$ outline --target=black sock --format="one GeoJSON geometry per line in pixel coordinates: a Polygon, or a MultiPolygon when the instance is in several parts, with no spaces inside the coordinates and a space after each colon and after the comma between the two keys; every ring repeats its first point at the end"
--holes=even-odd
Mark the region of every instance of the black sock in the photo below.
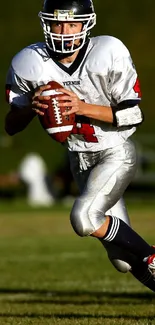
{"type": "Polygon", "coordinates": [[[134,277],[138,280],[144,285],[150,289],[154,292],[155,292],[155,282],[154,278],[150,272],[149,272],[147,264],[142,262],[143,261],[139,261],[138,263],[131,265],[131,271],[130,271],[134,277]]]}
{"type": "Polygon", "coordinates": [[[119,218],[113,217],[110,216],[110,222],[107,231],[105,235],[102,239],[100,237],[100,240],[102,240],[110,242],[119,246],[133,254],[134,254],[138,257],[143,260],[146,257],[150,255],[154,254],[155,250],[141,237],[129,226],[123,221],[119,218]]]}
{"type": "MultiPolygon", "coordinates": [[[[128,263],[131,268],[129,271],[135,278],[145,286],[152,290],[154,293],[155,291],[155,280],[153,275],[149,272],[147,263],[145,263],[135,255],[121,248],[118,249],[118,246],[114,245],[110,242],[106,242],[102,240],[99,239],[106,250],[108,255],[109,259],[113,265],[118,271],[123,272],[121,269],[117,268],[115,264],[114,265],[114,260],[120,260],[125,262],[128,263]]],[[[153,249],[155,255],[155,246],[153,249]]]]}

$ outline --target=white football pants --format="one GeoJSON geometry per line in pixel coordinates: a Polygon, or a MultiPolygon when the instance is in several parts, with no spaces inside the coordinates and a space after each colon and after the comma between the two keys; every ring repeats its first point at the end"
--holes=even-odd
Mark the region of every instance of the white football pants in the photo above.
{"type": "MultiPolygon", "coordinates": [[[[130,223],[126,208],[122,197],[127,187],[133,178],[136,170],[137,162],[137,157],[135,147],[131,140],[128,139],[126,142],[113,148],[98,152],[85,152],[81,153],[75,152],[69,152],[71,168],[72,173],[81,193],[79,197],[76,199],[71,212],[71,223],[76,233],[81,236],[86,236],[90,235],[102,226],[105,220],[105,215],[109,215],[117,217],[121,219],[128,224],[130,223]]],[[[117,269],[122,272],[126,272],[130,269],[130,265],[127,263],[128,259],[126,259],[126,252],[119,247],[109,242],[104,245],[107,251],[109,258],[117,269]]]]}

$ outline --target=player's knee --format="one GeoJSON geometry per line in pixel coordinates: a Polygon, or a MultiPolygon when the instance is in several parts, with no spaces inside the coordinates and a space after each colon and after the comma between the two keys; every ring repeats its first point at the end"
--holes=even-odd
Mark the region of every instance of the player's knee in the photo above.
{"type": "Polygon", "coordinates": [[[99,228],[101,221],[97,222],[98,217],[95,213],[94,211],[93,216],[94,217],[91,217],[92,215],[90,207],[86,209],[84,205],[80,204],[79,200],[77,200],[74,205],[71,212],[70,219],[72,226],[74,230],[78,235],[82,237],[85,236],[89,236],[99,228]]]}
{"type": "Polygon", "coordinates": [[[77,235],[82,236],[80,237],[88,236],[90,234],[90,230],[88,224],[89,223],[84,223],[84,219],[83,221],[80,211],[75,210],[77,209],[72,209],[70,216],[70,218],[71,224],[73,228],[77,235]]]}
{"type": "Polygon", "coordinates": [[[110,260],[113,265],[117,270],[118,271],[124,273],[126,273],[130,271],[131,270],[131,266],[126,262],[122,260],[116,259],[110,259],[110,260]]]}
{"type": "Polygon", "coordinates": [[[73,206],[70,217],[71,223],[74,230],[79,236],[88,236],[95,232],[96,230],[100,228],[106,219],[102,210],[102,212],[97,210],[90,201],[90,205],[84,200],[80,197],[78,198],[77,198],[73,206]]]}

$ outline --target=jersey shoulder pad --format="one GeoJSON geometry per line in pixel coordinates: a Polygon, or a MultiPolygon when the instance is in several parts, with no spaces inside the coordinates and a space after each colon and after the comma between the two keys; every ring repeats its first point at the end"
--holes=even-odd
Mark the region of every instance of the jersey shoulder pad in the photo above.
{"type": "Polygon", "coordinates": [[[47,57],[47,53],[44,47],[44,43],[37,43],[26,47],[19,52],[15,55],[12,61],[12,67],[14,71],[19,77],[29,81],[34,81],[38,79],[41,75],[43,70],[44,56],[46,55],[47,57]]]}
{"type": "Polygon", "coordinates": [[[110,53],[115,57],[119,57],[121,54],[121,57],[129,56],[129,52],[127,48],[121,40],[115,37],[107,35],[103,35],[101,36],[94,37],[90,40],[92,40],[92,44],[96,47],[97,46],[99,51],[100,50],[106,52],[107,54],[110,53]]]}

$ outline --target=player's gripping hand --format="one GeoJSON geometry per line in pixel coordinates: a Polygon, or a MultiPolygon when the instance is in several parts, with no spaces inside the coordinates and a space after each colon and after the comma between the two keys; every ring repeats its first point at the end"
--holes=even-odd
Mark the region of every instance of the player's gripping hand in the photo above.
{"type": "Polygon", "coordinates": [[[32,98],[32,110],[34,110],[36,114],[40,115],[44,115],[43,109],[48,109],[48,105],[44,103],[43,102],[43,101],[48,100],[51,98],[48,96],[41,96],[41,94],[42,92],[51,88],[50,85],[44,85],[40,86],[36,89],[32,98]]]}
{"type": "Polygon", "coordinates": [[[74,113],[78,115],[83,115],[85,114],[84,110],[85,104],[82,100],[80,100],[78,96],[73,92],[64,88],[59,88],[61,89],[57,89],[57,91],[63,93],[64,95],[65,96],[61,96],[61,101],[59,97],[56,97],[56,99],[58,102],[58,106],[61,107],[66,107],[66,111],[62,113],[65,116],[70,115],[74,113]]]}

